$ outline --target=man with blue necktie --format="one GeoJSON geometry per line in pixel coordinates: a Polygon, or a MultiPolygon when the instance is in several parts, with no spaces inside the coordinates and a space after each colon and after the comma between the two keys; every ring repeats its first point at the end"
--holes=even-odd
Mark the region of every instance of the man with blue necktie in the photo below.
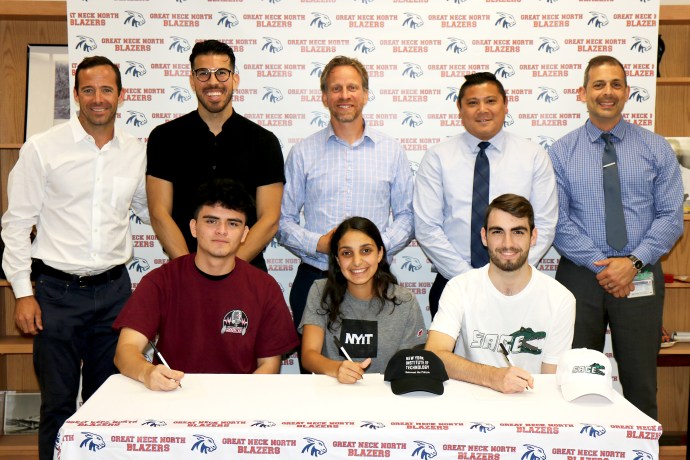
{"type": "Polygon", "coordinates": [[[473,269],[485,266],[489,260],[486,248],[482,243],[480,234],[489,202],[502,194],[511,193],[527,197],[534,207],[536,227],[540,230],[535,247],[530,251],[529,263],[535,265],[543,256],[551,245],[557,218],[557,199],[554,173],[547,153],[537,144],[503,130],[505,118],[508,112],[507,97],[502,84],[491,72],[466,75],[458,94],[457,107],[466,131],[430,148],[424,156],[416,175],[414,201],[415,235],[418,242],[438,273],[429,294],[429,303],[432,319],[438,309],[439,299],[447,282],[452,278],[473,269]]]}

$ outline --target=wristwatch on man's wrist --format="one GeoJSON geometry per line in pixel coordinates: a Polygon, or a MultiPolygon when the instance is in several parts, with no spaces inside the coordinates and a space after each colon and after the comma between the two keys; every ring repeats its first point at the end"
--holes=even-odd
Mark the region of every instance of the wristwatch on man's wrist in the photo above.
{"type": "Polygon", "coordinates": [[[627,257],[631,260],[634,268],[639,272],[640,272],[644,265],[644,263],[634,255],[628,255],[627,257]]]}

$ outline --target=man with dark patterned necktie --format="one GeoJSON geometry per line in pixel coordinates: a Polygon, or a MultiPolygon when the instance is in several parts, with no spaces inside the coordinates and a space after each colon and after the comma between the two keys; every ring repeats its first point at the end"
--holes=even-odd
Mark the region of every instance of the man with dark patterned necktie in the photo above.
{"type": "Polygon", "coordinates": [[[623,65],[612,56],[597,56],[589,61],[578,97],[586,103],[589,119],[584,125],[555,142],[550,150],[558,184],[559,216],[554,245],[562,257],[555,277],[576,296],[576,319],[573,348],[584,347],[603,351],[607,324],[610,328],[614,356],[617,361],[620,381],[626,398],[650,417],[657,419],[656,384],[656,358],[661,341],[661,326],[665,285],[659,259],[670,250],[683,231],[683,191],[679,166],[672,149],[664,138],[623,119],[622,112],[630,93],[623,65]]]}
{"type": "Polygon", "coordinates": [[[466,131],[430,148],[426,153],[417,172],[414,197],[415,237],[438,273],[429,294],[429,305],[432,318],[438,309],[438,301],[448,280],[472,269],[482,267],[488,263],[487,251],[481,240],[480,232],[490,200],[505,193],[512,193],[527,197],[534,207],[536,226],[540,229],[536,245],[530,252],[529,263],[535,265],[548,250],[553,239],[558,207],[554,173],[547,153],[537,144],[503,130],[505,118],[508,112],[506,94],[502,84],[492,73],[484,72],[465,76],[465,81],[459,91],[457,102],[458,111],[466,131]]]}

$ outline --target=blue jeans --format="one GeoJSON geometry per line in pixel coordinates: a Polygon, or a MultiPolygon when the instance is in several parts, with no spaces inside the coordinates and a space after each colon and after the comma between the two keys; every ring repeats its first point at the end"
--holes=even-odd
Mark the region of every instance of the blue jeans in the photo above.
{"type": "Polygon", "coordinates": [[[33,361],[41,393],[41,404],[39,430],[39,460],[52,460],[58,432],[65,421],[75,412],[80,376],[83,375],[82,388],[82,397],[85,402],[111,374],[118,373],[113,361],[118,335],[111,327],[115,319],[131,294],[131,283],[127,272],[124,267],[120,276],[98,285],[81,287],[71,282],[43,274],[39,275],[36,281],[36,298],[41,308],[44,329],[34,339],[33,361]]]}

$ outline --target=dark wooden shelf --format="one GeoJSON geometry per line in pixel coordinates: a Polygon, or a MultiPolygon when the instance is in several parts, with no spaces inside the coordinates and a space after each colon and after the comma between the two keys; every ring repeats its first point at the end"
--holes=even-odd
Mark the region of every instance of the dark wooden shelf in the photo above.
{"type": "Polygon", "coordinates": [[[66,1],[62,0],[3,0],[0,3],[0,19],[40,20],[66,20],[67,12],[66,1]]]}
{"type": "Polygon", "coordinates": [[[21,459],[38,458],[38,442],[37,435],[4,435],[0,437],[0,457],[6,457],[14,459],[21,459]]]}
{"type": "Polygon", "coordinates": [[[675,282],[671,283],[665,283],[665,288],[678,289],[685,289],[690,288],[690,283],[680,282],[675,282]]]}
{"type": "Polygon", "coordinates": [[[33,354],[33,337],[15,336],[6,336],[4,337],[0,337],[0,354],[33,354]]]}
{"type": "Polygon", "coordinates": [[[661,5],[660,10],[659,19],[661,24],[690,24],[690,5],[661,5]]]}
{"type": "Polygon", "coordinates": [[[657,359],[657,365],[660,367],[667,367],[690,366],[690,342],[677,342],[674,346],[660,349],[657,359]]]}
{"type": "Polygon", "coordinates": [[[658,77],[657,80],[657,86],[683,86],[690,85],[690,77],[658,77]]]}

